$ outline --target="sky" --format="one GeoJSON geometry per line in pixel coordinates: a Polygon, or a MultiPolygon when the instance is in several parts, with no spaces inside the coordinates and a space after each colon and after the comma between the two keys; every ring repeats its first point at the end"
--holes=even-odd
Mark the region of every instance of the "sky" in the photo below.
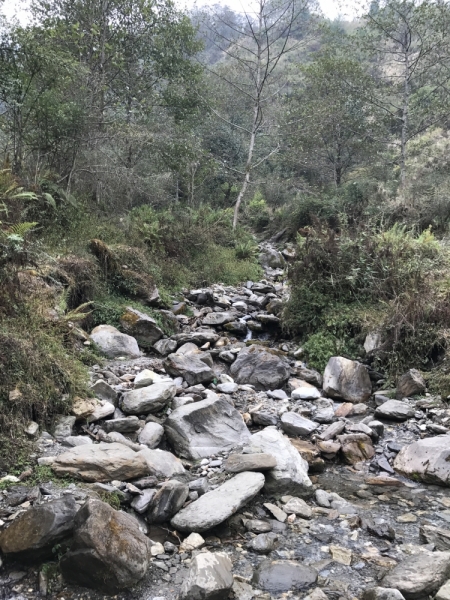
{"type": "MultiPolygon", "coordinates": [[[[339,16],[345,16],[354,14],[354,8],[352,9],[349,0],[318,0],[321,8],[326,17],[333,19],[339,16]]],[[[2,11],[9,19],[16,15],[23,24],[27,19],[27,10],[28,0],[4,0],[2,11]]],[[[179,4],[189,7],[195,4],[200,5],[226,4],[235,11],[242,11],[247,10],[250,4],[249,0],[198,0],[196,3],[195,0],[179,0],[179,4]]]]}

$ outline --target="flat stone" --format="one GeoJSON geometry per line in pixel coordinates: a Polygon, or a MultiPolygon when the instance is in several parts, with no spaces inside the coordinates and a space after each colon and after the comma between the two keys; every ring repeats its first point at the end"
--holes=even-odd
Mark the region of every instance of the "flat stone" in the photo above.
{"type": "Polygon", "coordinates": [[[203,552],[194,557],[189,567],[189,572],[182,586],[180,593],[180,600],[226,600],[233,585],[232,564],[230,560],[226,554],[219,553],[203,552]]]}
{"type": "Polygon", "coordinates": [[[350,566],[352,561],[352,552],[350,549],[335,545],[331,545],[330,550],[333,560],[343,565],[350,566]]]}
{"type": "Polygon", "coordinates": [[[318,574],[315,569],[298,562],[290,560],[276,560],[274,561],[265,561],[259,565],[253,576],[253,583],[262,590],[277,594],[290,591],[299,591],[308,587],[316,582],[318,574]]]}
{"type": "Polygon", "coordinates": [[[284,511],[288,514],[294,514],[302,518],[306,519],[310,519],[312,515],[312,510],[303,499],[292,497],[288,501],[284,506],[284,511]]]}
{"type": "Polygon", "coordinates": [[[233,321],[236,319],[236,312],[210,312],[202,319],[203,325],[210,326],[220,326],[233,321]]]}
{"type": "Polygon", "coordinates": [[[114,431],[122,433],[129,433],[136,432],[141,426],[139,419],[135,416],[128,417],[123,417],[109,420],[104,422],[102,426],[104,430],[108,433],[114,431]]]}
{"type": "Polygon", "coordinates": [[[287,514],[281,509],[277,506],[271,503],[264,503],[263,506],[279,521],[283,523],[287,518],[287,514]]]}
{"type": "Polygon", "coordinates": [[[214,490],[205,494],[182,510],[171,519],[171,526],[180,531],[203,532],[221,523],[235,513],[258,493],[264,485],[264,477],[261,473],[249,472],[243,472],[230,479],[214,490]]]}
{"type": "Polygon", "coordinates": [[[289,435],[297,435],[303,437],[307,437],[314,431],[318,428],[318,424],[293,412],[285,412],[281,417],[281,426],[283,430],[289,435]]]}
{"type": "Polygon", "coordinates": [[[414,416],[415,409],[408,404],[408,403],[397,400],[388,400],[382,404],[376,409],[375,413],[375,417],[378,418],[400,421],[404,421],[414,416]]]}
{"type": "Polygon", "coordinates": [[[158,412],[166,407],[175,396],[178,387],[172,382],[160,382],[152,385],[124,393],[121,408],[125,414],[133,414],[138,415],[158,412]]]}
{"type": "Polygon", "coordinates": [[[320,440],[326,441],[331,440],[341,433],[345,428],[345,421],[337,421],[327,427],[322,433],[317,436],[320,440]]]}
{"type": "Polygon", "coordinates": [[[233,454],[228,457],[223,465],[226,471],[233,473],[239,473],[245,471],[265,471],[276,467],[277,461],[273,455],[260,453],[258,454],[233,454]]]}

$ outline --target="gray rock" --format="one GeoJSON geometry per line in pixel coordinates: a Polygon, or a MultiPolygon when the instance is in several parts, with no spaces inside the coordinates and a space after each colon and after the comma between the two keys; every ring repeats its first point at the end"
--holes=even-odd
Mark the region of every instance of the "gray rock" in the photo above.
{"type": "Polygon", "coordinates": [[[450,552],[421,552],[421,553],[410,556],[401,562],[383,578],[382,583],[383,587],[393,588],[399,590],[407,600],[412,600],[427,597],[437,591],[440,587],[450,576],[450,552]]]}
{"type": "Polygon", "coordinates": [[[79,507],[77,505],[73,496],[67,494],[61,498],[44,504],[31,507],[24,513],[18,516],[7,529],[0,532],[0,548],[5,555],[16,560],[28,563],[38,563],[53,558],[53,549],[55,545],[64,543],[72,536],[74,527],[74,520],[79,507]]]}
{"type": "Polygon", "coordinates": [[[236,383],[227,382],[225,383],[218,384],[217,389],[220,393],[228,394],[232,394],[238,391],[239,387],[236,383]]]}
{"type": "Polygon", "coordinates": [[[259,565],[253,576],[253,583],[262,590],[277,594],[290,591],[298,591],[306,588],[316,582],[318,574],[315,569],[298,562],[290,560],[276,560],[274,561],[265,561],[259,565]]]}
{"type": "Polygon", "coordinates": [[[207,343],[213,344],[219,339],[219,335],[213,330],[206,328],[199,328],[193,332],[177,334],[170,337],[174,340],[180,345],[189,342],[195,343],[198,346],[202,346],[207,343]]]}
{"type": "Polygon", "coordinates": [[[422,439],[402,448],[395,459],[393,466],[395,470],[405,476],[415,480],[442,485],[450,485],[450,436],[446,435],[441,435],[430,438],[422,439]]]}
{"type": "Polygon", "coordinates": [[[131,507],[139,514],[144,514],[147,510],[151,502],[157,491],[156,489],[144,489],[141,495],[137,495],[131,502],[131,507]]]}
{"type": "Polygon", "coordinates": [[[219,553],[203,552],[194,557],[191,562],[188,575],[183,584],[180,593],[180,600],[226,600],[233,585],[232,564],[230,560],[225,554],[219,553]]]}
{"type": "Polygon", "coordinates": [[[163,363],[165,370],[171,375],[175,377],[181,377],[191,386],[203,383],[209,383],[214,379],[215,375],[213,370],[200,358],[193,354],[181,355],[175,353],[168,356],[163,363]]]}
{"type": "Polygon", "coordinates": [[[91,333],[90,338],[101,351],[105,355],[109,358],[125,357],[132,358],[138,358],[140,355],[138,344],[134,337],[121,333],[114,327],[107,325],[98,325],[91,333]]]}
{"type": "Polygon", "coordinates": [[[377,587],[373,588],[367,589],[363,592],[362,600],[405,600],[404,596],[396,589],[390,588],[377,587]]]}
{"type": "Polygon", "coordinates": [[[238,473],[246,471],[266,471],[274,468],[277,464],[275,457],[269,454],[256,453],[254,454],[231,454],[227,459],[223,465],[226,471],[233,473],[238,473]]]}
{"type": "Polygon", "coordinates": [[[150,523],[162,523],[168,520],[181,509],[187,498],[189,493],[189,486],[176,480],[169,480],[162,484],[152,499],[147,515],[147,521],[150,523]]]}
{"type": "Polygon", "coordinates": [[[148,369],[143,369],[145,370],[139,372],[136,376],[134,380],[134,389],[138,389],[140,388],[147,387],[155,383],[160,383],[163,379],[162,377],[153,371],[148,369]]]}
{"type": "Polygon", "coordinates": [[[115,406],[117,406],[118,398],[118,394],[112,386],[102,379],[98,379],[91,387],[91,389],[95,396],[101,400],[107,401],[111,403],[115,406]]]}
{"type": "Polygon", "coordinates": [[[338,435],[345,429],[345,421],[337,421],[330,425],[320,434],[318,436],[319,439],[325,441],[334,439],[338,435]]]}
{"type": "Polygon", "coordinates": [[[307,437],[314,431],[318,428],[318,424],[293,412],[285,412],[281,417],[281,427],[287,434],[296,436],[307,437]]]}
{"type": "Polygon", "coordinates": [[[72,435],[72,430],[76,420],[76,416],[66,416],[60,415],[56,417],[54,433],[54,437],[58,440],[62,440],[72,435]]]}
{"type": "Polygon", "coordinates": [[[104,442],[113,443],[117,443],[122,444],[135,451],[138,452],[142,449],[140,445],[131,441],[131,440],[119,432],[113,431],[107,434],[100,430],[99,430],[98,434],[100,441],[104,442]]]}
{"type": "Polygon", "coordinates": [[[203,325],[210,326],[220,326],[233,321],[236,319],[236,312],[211,312],[206,315],[203,319],[203,325]]]}
{"type": "Polygon", "coordinates": [[[153,449],[157,447],[161,441],[164,434],[164,428],[160,424],[152,422],[147,422],[139,434],[138,439],[139,443],[146,445],[148,448],[153,449]]]}
{"type": "Polygon", "coordinates": [[[61,571],[67,583],[93,588],[108,594],[115,594],[136,584],[145,574],[148,568],[148,558],[150,550],[150,541],[140,530],[137,520],[123,512],[115,510],[105,503],[98,500],[89,499],[76,515],[74,541],[69,552],[64,555],[60,562],[61,571]]]}
{"type": "Polygon", "coordinates": [[[404,421],[414,416],[414,409],[408,403],[397,400],[388,400],[376,408],[375,417],[384,419],[400,421],[404,421]]]}
{"type": "Polygon", "coordinates": [[[228,450],[240,443],[244,444],[250,440],[250,434],[239,412],[230,405],[226,400],[215,395],[211,395],[211,397],[201,401],[183,406],[173,411],[166,420],[164,424],[166,435],[178,455],[194,460],[210,456],[224,450],[228,450]]]}
{"type": "Polygon", "coordinates": [[[423,377],[420,372],[416,369],[410,369],[409,371],[400,377],[397,383],[397,397],[399,399],[424,393],[425,393],[426,389],[426,385],[423,377]]]}
{"type": "Polygon", "coordinates": [[[440,587],[435,597],[435,600],[450,600],[450,580],[440,587]]]}
{"type": "Polygon", "coordinates": [[[255,519],[249,519],[244,522],[245,528],[249,531],[259,534],[260,533],[264,533],[272,531],[272,522],[255,519]]]}
{"type": "Polygon", "coordinates": [[[170,478],[179,475],[185,475],[185,470],[180,460],[171,453],[169,452],[158,449],[152,449],[141,447],[142,448],[138,454],[146,460],[147,468],[147,473],[158,478],[170,478]]]}
{"type": "Polygon", "coordinates": [[[268,247],[263,250],[259,256],[259,261],[262,266],[267,268],[268,267],[273,269],[284,268],[285,264],[285,260],[283,256],[280,252],[273,248],[268,247]]]}
{"type": "Polygon", "coordinates": [[[275,547],[275,543],[279,537],[275,533],[271,532],[267,533],[261,533],[251,540],[249,547],[253,551],[258,554],[269,554],[275,547]]]}
{"type": "Polygon", "coordinates": [[[162,339],[153,344],[153,349],[156,350],[161,356],[166,356],[176,351],[177,345],[177,341],[170,339],[162,339]]]}
{"type": "Polygon", "coordinates": [[[442,528],[436,527],[429,525],[422,525],[420,528],[420,537],[423,542],[429,544],[433,544],[437,550],[446,551],[450,550],[450,531],[442,528]]]}
{"type": "Polygon", "coordinates": [[[253,435],[252,434],[250,446],[255,452],[260,451],[273,455],[277,462],[277,466],[273,469],[265,473],[265,490],[267,493],[277,495],[282,493],[286,494],[291,493],[300,496],[309,496],[312,492],[312,484],[308,476],[308,464],[301,456],[285,436],[274,427],[268,427],[263,430],[253,435]]]}
{"type": "Polygon", "coordinates": [[[325,370],[323,381],[323,388],[326,394],[332,398],[342,398],[349,402],[355,403],[366,402],[372,393],[372,384],[367,369],[360,363],[356,361],[352,361],[342,357],[331,357],[325,370]]]}
{"type": "Polygon", "coordinates": [[[302,364],[296,363],[296,373],[299,378],[319,388],[322,388],[323,380],[322,375],[317,371],[313,369],[308,368],[302,364]]]}
{"type": "Polygon", "coordinates": [[[102,426],[104,430],[108,433],[113,431],[123,433],[129,433],[136,432],[140,427],[140,422],[137,416],[131,416],[129,417],[123,417],[115,419],[108,420],[104,422],[102,426]]]}
{"type": "Polygon", "coordinates": [[[286,360],[273,351],[257,345],[253,345],[248,348],[245,348],[240,351],[237,358],[231,366],[230,371],[236,383],[241,384],[249,384],[254,385],[256,390],[271,390],[283,387],[290,375],[290,371],[289,366],[286,360]]]}
{"type": "Polygon", "coordinates": [[[260,425],[264,427],[269,426],[277,426],[279,420],[276,414],[271,413],[263,411],[257,411],[251,413],[253,424],[260,425]]]}
{"type": "Polygon", "coordinates": [[[93,439],[88,436],[70,436],[61,441],[62,445],[70,447],[74,447],[83,445],[92,444],[93,444],[93,439]]]}
{"type": "Polygon", "coordinates": [[[264,477],[261,473],[249,472],[243,472],[230,479],[214,490],[205,494],[179,512],[171,521],[171,525],[176,529],[185,532],[202,532],[208,530],[224,521],[236,512],[256,495],[264,485],[264,477]]]}
{"type": "Polygon", "coordinates": [[[300,498],[293,497],[288,500],[288,502],[284,505],[283,510],[288,514],[294,514],[302,518],[306,519],[310,519],[312,515],[312,510],[310,506],[308,506],[304,500],[300,498]]]}
{"type": "Polygon", "coordinates": [[[147,349],[151,348],[153,344],[163,337],[163,332],[154,319],[148,315],[131,307],[127,307],[120,320],[121,328],[128,334],[134,337],[140,346],[147,349]]]}
{"type": "Polygon", "coordinates": [[[124,394],[121,407],[124,413],[129,414],[134,414],[138,415],[158,412],[166,407],[176,394],[177,388],[173,382],[160,382],[146,387],[133,390],[124,394]]]}

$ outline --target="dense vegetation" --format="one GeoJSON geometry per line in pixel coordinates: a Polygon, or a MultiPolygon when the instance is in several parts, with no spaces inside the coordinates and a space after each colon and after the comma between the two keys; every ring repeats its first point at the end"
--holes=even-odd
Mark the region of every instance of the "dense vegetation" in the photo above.
{"type": "MultiPolygon", "coordinates": [[[[83,365],[99,359],[84,348],[76,324],[116,323],[124,303],[148,306],[148,289],[158,285],[163,309],[183,287],[220,282],[231,284],[261,276],[255,257],[257,238],[285,230],[284,239],[296,245],[297,258],[289,270],[293,293],[284,310],[284,331],[299,338],[312,364],[320,367],[334,353],[362,356],[361,344],[369,331],[380,331],[383,342],[375,360],[391,377],[409,365],[431,369],[445,360],[449,307],[447,232],[450,218],[449,126],[450,104],[450,5],[443,0],[383,0],[371,2],[364,15],[352,22],[326,20],[310,0],[261,0],[245,15],[220,6],[183,13],[169,0],[32,0],[28,25],[0,22],[0,407],[0,429],[15,437],[17,418],[45,420],[63,409],[74,395],[84,392],[83,365]]],[[[442,370],[433,380],[440,391],[450,392],[442,370]]]]}

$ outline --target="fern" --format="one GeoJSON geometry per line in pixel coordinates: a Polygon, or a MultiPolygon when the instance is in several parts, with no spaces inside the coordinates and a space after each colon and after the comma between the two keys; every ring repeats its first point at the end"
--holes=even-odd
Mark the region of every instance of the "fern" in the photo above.
{"type": "Polygon", "coordinates": [[[37,225],[37,222],[23,222],[21,223],[17,223],[9,226],[4,232],[7,236],[14,235],[23,238],[37,225]]]}

